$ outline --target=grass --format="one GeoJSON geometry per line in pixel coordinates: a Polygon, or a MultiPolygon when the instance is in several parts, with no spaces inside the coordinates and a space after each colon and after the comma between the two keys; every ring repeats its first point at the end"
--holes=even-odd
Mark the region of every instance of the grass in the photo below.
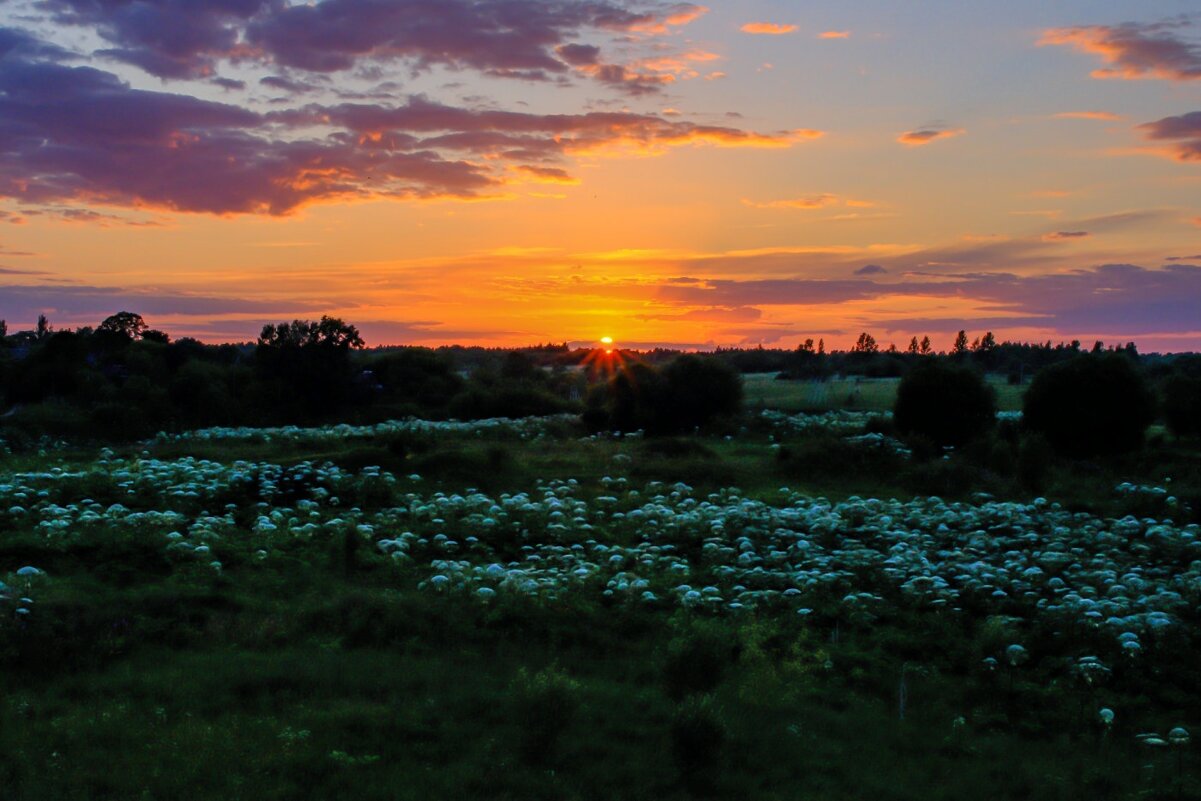
{"type": "MultiPolygon", "coordinates": [[[[775,372],[744,375],[745,400],[750,408],[763,408],[789,412],[814,412],[840,410],[891,411],[894,405],[899,378],[835,378],[823,381],[817,380],[785,381],[776,379],[775,372]]],[[[988,383],[996,390],[998,409],[1002,411],[1016,411],[1021,409],[1024,387],[1011,385],[1002,377],[988,376],[988,383]]]]}
{"type": "MultiPolygon", "coordinates": [[[[54,578],[39,590],[29,623],[0,622],[0,799],[19,801],[54,799],[681,799],[696,798],[955,800],[982,793],[997,799],[1201,799],[1201,765],[1192,749],[1177,761],[1134,744],[1137,730],[1201,720],[1201,700],[1194,690],[1196,647],[1188,637],[1170,647],[1171,661],[1129,668],[1122,682],[1088,694],[1074,688],[1065,666],[1047,663],[1012,676],[982,674],[980,661],[1017,635],[1009,621],[887,605],[874,621],[841,620],[819,609],[807,619],[766,610],[711,617],[607,605],[592,591],[569,594],[554,603],[508,596],[489,606],[468,598],[417,591],[416,578],[371,551],[348,563],[330,537],[298,540],[264,563],[253,559],[254,538],[224,540],[214,552],[226,566],[218,573],[161,559],[161,538],[135,530],[105,530],[77,540],[51,540],[31,530],[0,537],[0,573],[35,562],[54,578]],[[1106,735],[1093,718],[1101,703],[1122,711],[1115,729],[1106,735]],[[903,721],[897,709],[902,675],[908,700],[903,721]]],[[[596,496],[604,475],[628,474],[633,482],[683,480],[705,491],[736,484],[753,496],[770,497],[783,484],[836,498],[905,496],[934,487],[951,498],[986,489],[1005,497],[1031,496],[988,463],[1017,457],[1000,438],[978,451],[914,464],[820,433],[780,436],[751,423],[734,434],[657,440],[587,438],[568,430],[545,442],[455,435],[436,442],[361,442],[330,445],[169,443],[148,447],[155,458],[258,459],[284,464],[313,461],[422,474],[421,491],[530,491],[539,480],[576,478],[596,496]]],[[[1041,492],[1079,508],[1144,517],[1161,513],[1112,496],[1118,480],[1158,482],[1170,471],[1180,492],[1201,486],[1197,449],[1171,442],[1124,461],[1092,467],[1051,463],[1041,492]]],[[[86,464],[96,454],[81,449],[9,458],[0,471],[86,464]]],[[[63,485],[58,503],[90,497],[108,503],[106,475],[63,485]]],[[[884,398],[893,384],[865,381],[863,397],[884,398]]],[[[366,492],[347,500],[368,508],[391,500],[366,492]]],[[[764,380],[748,386],[788,390],[798,385],[764,380]]],[[[153,508],[156,498],[125,501],[153,508]]]]}

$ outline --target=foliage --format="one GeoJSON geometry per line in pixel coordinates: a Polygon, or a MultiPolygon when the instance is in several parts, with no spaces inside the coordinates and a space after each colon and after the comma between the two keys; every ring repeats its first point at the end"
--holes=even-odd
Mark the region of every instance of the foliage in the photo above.
{"type": "Polygon", "coordinates": [[[1071,456],[1084,457],[1133,451],[1142,447],[1146,430],[1155,417],[1155,401],[1145,378],[1131,359],[1120,354],[1088,354],[1041,370],[1034,378],[1025,396],[1024,422],[1029,429],[1042,435],[1059,452],[1071,456]]]}
{"type": "Polygon", "coordinates": [[[898,388],[894,416],[896,427],[902,434],[926,437],[941,446],[960,446],[981,436],[994,426],[996,413],[996,394],[980,375],[971,369],[943,362],[929,361],[913,369],[902,379],[898,388]]]}
{"type": "Polygon", "coordinates": [[[630,432],[639,430],[655,435],[689,432],[739,412],[742,404],[742,385],[740,376],[725,364],[711,357],[690,354],[677,357],[661,371],[642,362],[623,366],[606,382],[593,387],[587,400],[584,421],[591,429],[630,432]]]}
{"type": "Polygon", "coordinates": [[[1164,384],[1163,414],[1167,425],[1176,436],[1183,437],[1201,435],[1201,376],[1194,376],[1178,373],[1171,376],[1164,384]]]}

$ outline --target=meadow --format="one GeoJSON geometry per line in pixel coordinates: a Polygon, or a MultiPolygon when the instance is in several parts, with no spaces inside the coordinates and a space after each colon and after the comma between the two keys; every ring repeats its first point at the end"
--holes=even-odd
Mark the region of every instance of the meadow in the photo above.
{"type": "MultiPolygon", "coordinates": [[[[788,412],[821,412],[847,409],[880,412],[890,411],[895,403],[900,378],[847,377],[801,380],[777,380],[777,373],[751,373],[743,376],[746,401],[749,407],[778,410],[788,412]]],[[[990,375],[987,380],[997,394],[997,408],[1002,411],[1017,411],[1021,409],[1024,386],[1010,384],[1003,375],[990,375]]]]}
{"type": "Polygon", "coordinates": [[[916,454],[889,433],[887,416],[851,409],[800,415],[755,410],[724,431],[680,437],[587,435],[573,416],[450,423],[410,421],[358,426],[205,429],[109,448],[46,442],[41,452],[7,454],[0,465],[0,660],[6,690],[0,703],[0,785],[5,799],[367,798],[816,798],[957,799],[986,790],[994,798],[1201,798],[1201,767],[1189,738],[1201,719],[1196,683],[1201,566],[1195,451],[1170,441],[1086,472],[1070,461],[1048,465],[1037,496],[989,465],[1006,457],[1004,435],[986,453],[916,454]]]}

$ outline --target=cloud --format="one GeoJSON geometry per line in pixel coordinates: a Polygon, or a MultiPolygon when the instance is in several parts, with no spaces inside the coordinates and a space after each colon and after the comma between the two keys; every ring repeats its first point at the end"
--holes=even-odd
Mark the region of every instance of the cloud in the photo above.
{"type": "Polygon", "coordinates": [[[808,129],[763,133],[628,112],[546,115],[445,106],[415,96],[400,106],[361,103],[301,108],[264,114],[235,105],[203,100],[187,95],[135,89],[112,74],[90,67],[74,67],[25,57],[32,47],[23,41],[0,57],[0,195],[32,204],[74,202],[189,212],[286,214],[309,203],[351,198],[478,198],[498,195],[509,163],[558,161],[573,154],[613,150],[657,153],[673,147],[705,144],[726,147],[783,147],[822,134],[808,129]]]}
{"type": "Polygon", "coordinates": [[[1151,24],[1129,22],[1118,25],[1096,25],[1056,28],[1045,31],[1039,41],[1039,45],[1066,45],[1080,51],[1100,56],[1106,67],[1092,71],[1093,78],[1142,79],[1161,79],[1184,81],[1201,79],[1201,46],[1177,36],[1177,32],[1189,26],[1185,19],[1151,24]]]}
{"type": "Polygon", "coordinates": [[[862,267],[854,271],[854,275],[865,276],[886,274],[888,270],[880,265],[870,264],[862,267]]]}
{"type": "Polygon", "coordinates": [[[836,195],[825,193],[806,197],[761,202],[742,199],[743,204],[754,208],[765,209],[818,209],[838,204],[840,200],[836,195]]]}
{"type": "Polygon", "coordinates": [[[740,29],[742,32],[754,35],[783,35],[798,31],[798,26],[794,24],[779,24],[767,22],[751,22],[743,25],[740,29]]]}
{"type": "MultiPolygon", "coordinates": [[[[686,285],[674,284],[658,286],[655,299],[666,304],[702,307],[816,306],[906,297],[942,298],[977,304],[980,311],[972,317],[979,326],[986,317],[993,327],[1027,327],[1031,326],[1055,330],[1066,334],[1102,332],[1130,336],[1156,333],[1195,332],[1201,328],[1196,315],[1196,298],[1201,296],[1201,266],[1174,264],[1155,270],[1127,264],[1110,264],[1094,268],[1025,276],[1002,272],[965,273],[892,282],[802,278],[730,280],[718,279],[686,285]]],[[[915,319],[899,318],[874,322],[891,330],[915,330],[915,319]]]]}
{"type": "Polygon", "coordinates": [[[902,133],[897,137],[897,141],[908,146],[923,146],[939,140],[955,137],[965,133],[965,129],[955,129],[938,126],[929,126],[902,133]]]}
{"type": "Polygon", "coordinates": [[[713,307],[694,309],[678,314],[655,314],[639,315],[639,319],[648,320],[661,320],[681,322],[711,322],[730,323],[753,322],[758,320],[763,316],[763,312],[759,309],[747,306],[739,307],[713,307]]]}
{"type": "Polygon", "coordinates": [[[1166,261],[1171,262],[1191,262],[1195,261],[1201,263],[1201,254],[1193,254],[1195,255],[1183,256],[1171,256],[1166,258],[1166,261]]]}
{"type": "Polygon", "coordinates": [[[302,300],[250,300],[242,298],[184,294],[143,289],[86,286],[0,285],[0,319],[32,321],[40,313],[74,324],[93,324],[120,309],[127,308],[147,316],[202,316],[244,314],[287,314],[310,313],[325,309],[328,305],[302,300]]]}
{"type": "Polygon", "coordinates": [[[1090,232],[1086,231],[1057,231],[1046,234],[1042,237],[1044,241],[1058,241],[1085,238],[1090,236],[1090,232]]]}
{"type": "Polygon", "coordinates": [[[213,78],[219,61],[256,62],[319,73],[346,71],[364,62],[405,61],[418,71],[436,66],[474,70],[494,76],[538,81],[566,73],[571,64],[556,50],[583,29],[622,35],[656,35],[690,23],[707,10],[692,4],[649,3],[635,10],[620,2],[560,0],[324,0],[320,3],[294,4],[270,0],[42,0],[39,4],[57,24],[90,28],[109,45],[96,55],[132,64],[157,77],[171,79],[213,78]]]}
{"type": "Polygon", "coordinates": [[[844,31],[831,30],[822,32],[817,35],[817,38],[827,40],[832,40],[847,39],[851,37],[851,31],[844,30],[844,31]]]}
{"type": "Polygon", "coordinates": [[[1201,161],[1201,110],[1178,116],[1168,117],[1138,126],[1149,140],[1170,142],[1168,154],[1180,161],[1201,161]]]}
{"type": "Polygon", "coordinates": [[[1123,116],[1115,113],[1103,111],[1077,111],[1073,112],[1062,112],[1054,114],[1053,117],[1059,119],[1073,119],[1107,121],[1120,121],[1124,119],[1123,116]]]}
{"type": "Polygon", "coordinates": [[[578,184],[579,180],[561,168],[543,167],[528,165],[519,165],[516,169],[537,181],[547,183],[572,184],[578,184]]]}

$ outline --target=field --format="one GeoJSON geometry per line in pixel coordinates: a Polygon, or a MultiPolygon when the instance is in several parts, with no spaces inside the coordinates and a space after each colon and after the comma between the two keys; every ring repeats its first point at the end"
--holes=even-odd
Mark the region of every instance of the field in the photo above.
{"type": "MultiPolygon", "coordinates": [[[[788,412],[819,412],[843,409],[883,412],[893,408],[900,378],[834,378],[826,380],[776,380],[776,373],[755,373],[743,377],[747,403],[753,408],[775,409],[788,412]]],[[[1002,411],[1017,411],[1021,409],[1024,387],[1011,385],[1003,377],[992,375],[987,379],[997,394],[997,408],[1002,411]]]]}
{"type": "MultiPolygon", "coordinates": [[[[217,429],[118,450],[60,449],[6,459],[0,481],[1,663],[6,691],[0,706],[0,782],[6,799],[367,798],[962,798],[986,786],[994,798],[1197,798],[1201,766],[1181,732],[1201,720],[1196,679],[1201,530],[1166,489],[1100,478],[1068,508],[1044,499],[998,500],[950,486],[947,498],[913,497],[906,487],[931,480],[894,439],[864,432],[867,415],[845,412],[817,417],[764,413],[728,435],[657,440],[584,436],[570,418],[273,430],[217,429]]],[[[1070,468],[1053,486],[1071,487],[1070,468]]]]}

